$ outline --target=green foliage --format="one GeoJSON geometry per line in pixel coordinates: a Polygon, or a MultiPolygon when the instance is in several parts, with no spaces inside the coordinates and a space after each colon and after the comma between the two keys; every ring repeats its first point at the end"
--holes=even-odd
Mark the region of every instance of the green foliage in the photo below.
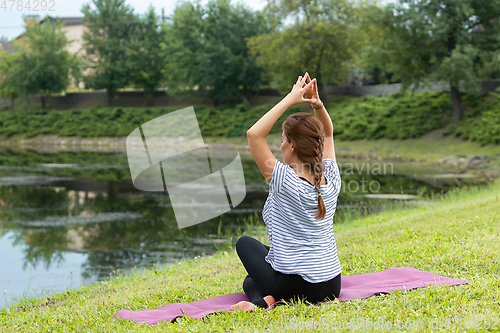
{"type": "MultiPolygon", "coordinates": [[[[0,78],[2,78],[0,82],[0,97],[7,98],[11,99],[12,103],[20,95],[22,88],[21,84],[19,81],[20,77],[19,72],[23,70],[20,66],[16,66],[18,63],[19,53],[9,54],[0,44],[0,78]]],[[[12,106],[13,109],[13,103],[12,106]]]]}
{"type": "Polygon", "coordinates": [[[327,80],[336,81],[340,76],[348,71],[348,64],[356,59],[356,53],[360,48],[363,36],[358,26],[358,20],[361,9],[361,3],[358,8],[352,1],[327,0],[315,1],[309,0],[305,1],[280,0],[270,2],[267,9],[280,21],[280,28],[251,38],[248,42],[251,53],[257,55],[257,64],[266,70],[266,75],[271,77],[277,83],[280,93],[288,93],[299,75],[303,75],[307,71],[318,80],[318,88],[322,97],[323,82],[327,80]],[[283,26],[284,21],[291,17],[296,18],[295,24],[283,26]]]}
{"type": "Polygon", "coordinates": [[[168,58],[166,53],[161,51],[161,45],[164,41],[165,36],[165,31],[160,28],[159,20],[154,11],[154,8],[150,6],[149,10],[141,20],[126,46],[126,65],[130,75],[132,83],[137,87],[143,88],[146,100],[149,101],[154,91],[160,84],[163,79],[163,75],[162,71],[168,58]]]}
{"type": "Polygon", "coordinates": [[[79,75],[78,56],[71,54],[65,49],[70,42],[62,29],[63,23],[46,17],[43,24],[27,25],[23,40],[17,42],[17,50],[14,54],[2,53],[3,60],[0,65],[0,72],[7,77],[1,86],[2,95],[12,99],[21,96],[26,97],[30,94],[39,94],[42,101],[42,108],[45,108],[45,97],[65,90],[69,85],[71,76],[77,80],[79,75]]]}
{"type": "Polygon", "coordinates": [[[498,47],[499,39],[490,37],[495,36],[499,26],[498,16],[500,8],[498,0],[485,2],[470,0],[448,1],[410,1],[401,0],[397,3],[391,4],[383,9],[372,9],[370,19],[378,29],[378,36],[374,36],[370,44],[372,52],[366,52],[365,57],[375,64],[385,64],[395,71],[395,75],[402,78],[403,84],[408,87],[412,84],[426,83],[429,79],[436,81],[443,81],[450,83],[452,87],[458,87],[460,80],[465,80],[465,86],[473,88],[475,85],[476,75],[474,66],[479,64],[483,60],[480,55],[490,50],[498,47]]]}
{"type": "MultiPolygon", "coordinates": [[[[178,110],[177,107],[164,108],[160,107],[148,108],[105,107],[101,108],[96,107],[88,110],[71,110],[61,111],[55,110],[39,112],[0,112],[0,134],[10,137],[15,134],[24,134],[29,138],[41,134],[52,134],[67,137],[77,136],[82,137],[126,137],[138,126],[167,113],[178,110]]],[[[244,102],[235,108],[219,107],[196,106],[195,110],[201,130],[203,136],[219,136],[228,137],[240,123],[244,121],[243,132],[248,129],[264,114],[270,109],[273,105],[264,105],[249,109],[249,103],[244,102]]],[[[281,130],[281,124],[277,123],[271,132],[276,133],[281,130]]],[[[296,108],[292,107],[284,115],[297,112],[296,108]]]]}
{"type": "MultiPolygon", "coordinates": [[[[462,97],[467,111],[466,116],[460,123],[447,126],[448,122],[447,116],[450,105],[449,92],[406,93],[402,92],[385,97],[370,96],[361,98],[343,97],[333,98],[326,106],[333,120],[335,137],[341,140],[376,139],[386,138],[399,140],[410,138],[417,138],[436,129],[447,127],[444,134],[453,134],[462,138],[477,141],[482,144],[499,143],[500,105],[500,95],[495,93],[483,96],[470,94],[466,94],[462,97]]],[[[123,107],[95,107],[88,110],[81,110],[22,112],[12,112],[8,111],[0,113],[0,134],[9,137],[15,134],[23,134],[29,138],[41,134],[51,134],[66,137],[126,137],[138,126],[167,113],[178,110],[178,107],[131,108],[123,107]]],[[[195,106],[195,111],[202,135],[208,137],[228,137],[236,135],[242,135],[274,105],[268,104],[252,107],[246,98],[234,107],[211,107],[203,105],[195,106]]],[[[281,133],[281,125],[287,116],[300,111],[299,107],[293,105],[282,116],[273,127],[270,133],[281,133]]]]}
{"type": "Polygon", "coordinates": [[[139,25],[137,18],[133,13],[133,9],[129,6],[124,4],[124,0],[93,0],[92,3],[96,9],[91,9],[90,4],[85,4],[81,10],[84,15],[83,21],[88,29],[83,35],[84,45],[86,53],[84,60],[91,73],[85,77],[85,83],[87,88],[98,89],[106,89],[108,96],[108,102],[110,106],[117,93],[117,89],[125,87],[128,82],[130,77],[130,73],[127,67],[125,52],[127,44],[133,34],[134,29],[139,25]]]}
{"type": "Polygon", "coordinates": [[[257,66],[255,56],[248,53],[245,39],[268,31],[264,23],[261,13],[251,11],[240,4],[234,6],[227,0],[212,0],[204,7],[187,2],[177,8],[174,14],[173,22],[166,26],[168,31],[165,46],[165,51],[171,61],[165,68],[169,95],[174,95],[181,89],[198,85],[202,91],[209,86],[208,94],[218,103],[233,103],[239,100],[242,95],[252,95],[258,92],[262,79],[262,69],[257,66]]]}
{"type": "Polygon", "coordinates": [[[163,52],[167,53],[170,61],[165,65],[164,72],[169,95],[173,96],[177,94],[187,87],[191,87],[201,82],[201,67],[198,62],[197,58],[197,54],[201,49],[201,37],[203,30],[203,8],[198,4],[194,4],[190,2],[184,2],[177,7],[173,15],[172,22],[163,26],[166,32],[166,39],[162,46],[163,52]]]}
{"type": "Polygon", "coordinates": [[[490,93],[488,98],[471,98],[470,103],[476,107],[469,113],[457,124],[449,125],[444,134],[452,134],[466,140],[476,141],[483,145],[492,143],[496,144],[500,144],[500,94],[496,93],[490,93]]]}
{"type": "Polygon", "coordinates": [[[450,107],[449,92],[425,92],[416,94],[410,93],[398,93],[385,97],[343,98],[334,99],[329,103],[328,109],[334,121],[334,130],[336,137],[341,140],[370,139],[388,138],[393,139],[402,139],[419,137],[435,129],[445,126],[445,116],[450,107]]]}
{"type": "Polygon", "coordinates": [[[372,65],[380,65],[386,71],[394,71],[395,76],[401,78],[404,88],[435,82],[447,82],[455,94],[453,105],[454,121],[458,121],[463,115],[458,89],[462,85],[472,91],[478,91],[477,77],[489,77],[498,67],[498,58],[491,53],[499,48],[498,30],[500,26],[500,1],[452,0],[441,1],[433,0],[429,1],[419,0],[413,1],[401,0],[394,4],[390,4],[384,9],[372,9],[370,22],[377,28],[371,29],[372,39],[364,54],[365,62],[372,65]]]}

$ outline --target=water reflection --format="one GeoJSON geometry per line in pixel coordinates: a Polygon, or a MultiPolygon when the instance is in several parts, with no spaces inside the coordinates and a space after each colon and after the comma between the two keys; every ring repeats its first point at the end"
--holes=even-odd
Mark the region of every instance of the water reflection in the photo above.
{"type": "MultiPolygon", "coordinates": [[[[21,249],[22,259],[18,264],[29,274],[29,267],[44,269],[49,273],[66,264],[68,280],[75,267],[67,259],[67,254],[72,253],[79,256],[74,262],[81,262],[79,273],[82,284],[86,284],[109,277],[113,271],[167,264],[175,261],[213,253],[229,242],[234,242],[243,231],[248,220],[263,224],[260,213],[266,199],[268,186],[255,163],[249,154],[241,153],[247,191],[247,195],[241,204],[231,211],[209,221],[178,230],[171,203],[167,195],[137,191],[131,182],[125,152],[74,152],[70,151],[48,154],[28,150],[20,152],[5,149],[0,154],[0,236],[8,236],[12,248],[21,249]]],[[[397,194],[424,195],[445,190],[456,185],[454,181],[440,175],[451,174],[449,169],[408,164],[395,164],[390,174],[371,174],[364,172],[345,172],[342,177],[343,185],[335,218],[336,222],[352,217],[353,212],[367,213],[380,211],[387,200],[366,195],[397,194]],[[377,184],[376,192],[373,184],[377,184]]],[[[22,294],[27,286],[14,287],[9,272],[2,271],[2,290],[9,290],[9,296],[22,294]]],[[[10,258],[6,254],[2,258],[2,264],[7,264],[10,258]]],[[[476,180],[462,177],[471,183],[476,180]]],[[[39,281],[38,286],[42,287],[45,281],[39,281]]],[[[50,273],[46,283],[51,283],[50,273]]]]}

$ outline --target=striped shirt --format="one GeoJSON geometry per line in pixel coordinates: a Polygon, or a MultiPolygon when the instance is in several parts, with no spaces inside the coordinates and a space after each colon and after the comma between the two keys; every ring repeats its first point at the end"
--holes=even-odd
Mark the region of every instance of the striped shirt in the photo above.
{"type": "Polygon", "coordinates": [[[342,272],[339,261],[333,229],[333,219],[341,186],[340,172],[337,164],[331,159],[324,159],[326,184],[321,186],[321,192],[326,208],[326,216],[321,220],[315,220],[318,208],[316,188],[310,183],[300,178],[291,167],[277,160],[276,161],[269,186],[269,194],[262,213],[264,221],[268,229],[270,248],[269,252],[265,259],[275,270],[285,274],[300,274],[307,282],[316,283],[327,281],[335,277],[342,272]]]}

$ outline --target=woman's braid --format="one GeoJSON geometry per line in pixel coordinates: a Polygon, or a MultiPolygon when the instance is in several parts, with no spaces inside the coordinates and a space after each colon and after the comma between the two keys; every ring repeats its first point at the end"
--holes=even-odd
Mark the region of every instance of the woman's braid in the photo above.
{"type": "Polygon", "coordinates": [[[317,193],[318,211],[315,217],[318,220],[322,220],[326,215],[326,208],[325,203],[322,197],[321,188],[321,183],[325,169],[323,160],[324,144],[324,128],[320,120],[308,113],[297,113],[288,117],[281,127],[289,142],[293,142],[294,146],[297,151],[297,157],[304,165],[304,167],[309,166],[309,172],[313,173],[314,178],[313,183],[317,193]]]}
{"type": "Polygon", "coordinates": [[[321,189],[320,187],[322,178],[324,171],[323,155],[324,141],[324,136],[320,135],[318,139],[318,144],[315,150],[315,165],[314,169],[315,177],[315,185],[318,195],[318,210],[317,214],[315,218],[318,219],[323,219],[326,214],[326,208],[323,199],[321,195],[321,189]]]}
{"type": "Polygon", "coordinates": [[[321,191],[320,186],[324,170],[323,157],[324,139],[323,135],[318,138],[318,144],[315,150],[314,170],[315,176],[315,185],[318,195],[321,195],[321,191]]]}

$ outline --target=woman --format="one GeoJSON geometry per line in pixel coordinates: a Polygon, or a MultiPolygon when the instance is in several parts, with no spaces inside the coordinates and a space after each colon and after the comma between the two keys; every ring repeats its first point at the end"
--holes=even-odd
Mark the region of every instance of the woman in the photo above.
{"type": "Polygon", "coordinates": [[[280,299],[291,300],[297,297],[312,303],[339,297],[341,284],[341,269],[337,253],[332,223],[341,184],[340,175],[335,157],[332,122],[318,95],[316,79],[311,80],[307,72],[304,77],[299,76],[290,93],[268,112],[247,131],[249,147],[258,167],[269,184],[269,194],[263,210],[263,217],[269,232],[270,247],[264,245],[255,239],[247,236],[241,237],[236,244],[236,250],[248,274],[243,283],[243,288],[250,302],[242,301],[232,306],[231,310],[252,310],[255,306],[265,308],[280,299]],[[274,124],[288,107],[301,103],[311,103],[316,116],[305,113],[297,113],[289,116],[283,124],[281,151],[285,165],[276,159],[266,143],[266,138],[274,124]]]}

